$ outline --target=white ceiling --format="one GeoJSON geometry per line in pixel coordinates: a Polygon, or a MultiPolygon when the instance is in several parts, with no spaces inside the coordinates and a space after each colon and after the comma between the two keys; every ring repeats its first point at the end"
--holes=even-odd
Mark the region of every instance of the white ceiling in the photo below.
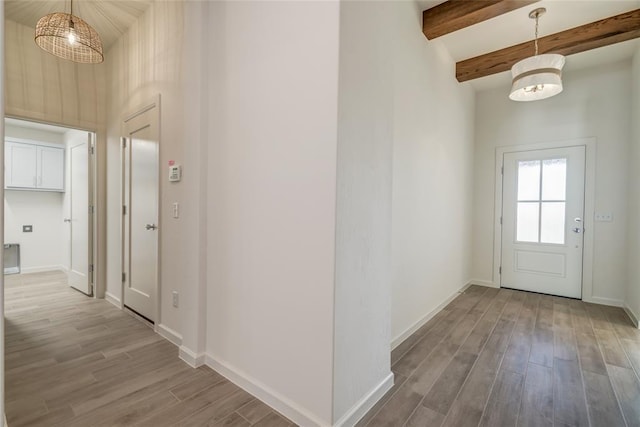
{"type": "MultiPolygon", "coordinates": [[[[539,33],[541,37],[636,9],[640,8],[640,0],[543,0],[470,27],[436,38],[433,42],[442,43],[456,62],[534,39],[534,21],[527,17],[530,11],[539,7],[545,7],[548,12],[539,19],[539,33]]],[[[631,57],[640,43],[637,39],[573,55],[567,57],[564,73],[570,73],[575,70],[623,60],[631,57]]],[[[510,71],[470,81],[475,90],[484,90],[501,86],[508,87],[511,80],[510,71]]],[[[425,10],[444,1],[419,1],[420,6],[425,10]]]]}
{"type": "MultiPolygon", "coordinates": [[[[102,40],[105,50],[115,42],[151,4],[154,0],[74,0],[73,5],[74,9],[73,14],[80,17],[96,29],[102,40]]],[[[4,0],[5,18],[30,27],[34,28],[39,18],[47,14],[55,12],[70,13],[70,0],[4,0]]]]}

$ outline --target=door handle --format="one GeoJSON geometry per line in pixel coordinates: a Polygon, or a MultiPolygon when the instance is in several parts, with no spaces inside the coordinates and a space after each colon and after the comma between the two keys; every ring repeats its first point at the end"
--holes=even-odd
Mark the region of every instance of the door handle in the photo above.
{"type": "Polygon", "coordinates": [[[146,230],[156,230],[158,228],[157,225],[153,224],[146,224],[145,227],[146,230]]]}
{"type": "Polygon", "coordinates": [[[64,218],[64,222],[66,223],[70,223],[71,221],[71,219],[69,218],[64,218]]]}
{"type": "Polygon", "coordinates": [[[576,227],[571,230],[575,233],[582,233],[583,229],[579,227],[576,227]]]}

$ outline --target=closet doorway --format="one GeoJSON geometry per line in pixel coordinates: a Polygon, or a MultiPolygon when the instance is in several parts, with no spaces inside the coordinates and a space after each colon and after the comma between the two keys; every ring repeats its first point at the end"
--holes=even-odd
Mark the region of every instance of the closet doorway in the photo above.
{"type": "Polygon", "coordinates": [[[12,118],[5,118],[5,239],[4,243],[5,277],[7,281],[31,283],[41,277],[45,280],[50,273],[65,273],[69,286],[89,296],[94,296],[94,286],[95,176],[95,133],[84,130],[74,129],[12,118]]]}

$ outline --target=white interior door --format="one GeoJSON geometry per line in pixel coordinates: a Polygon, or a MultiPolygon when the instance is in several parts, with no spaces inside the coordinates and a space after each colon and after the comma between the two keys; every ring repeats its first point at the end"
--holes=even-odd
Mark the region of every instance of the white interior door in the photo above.
{"type": "Polygon", "coordinates": [[[582,280],[585,161],[585,146],[575,146],[562,148],[505,153],[503,159],[502,261],[501,270],[501,286],[511,288],[581,299],[582,280]]]}
{"type": "Polygon", "coordinates": [[[92,223],[90,203],[90,178],[91,134],[85,133],[79,133],[79,135],[72,138],[68,144],[68,155],[69,181],[67,187],[69,206],[69,217],[64,220],[69,223],[69,261],[68,278],[70,286],[88,295],[92,295],[92,268],[91,264],[92,242],[92,223]]]}
{"type": "Polygon", "coordinates": [[[124,184],[123,231],[123,258],[124,305],[151,321],[155,321],[155,312],[158,283],[158,222],[159,182],[158,107],[155,106],[127,119],[124,124],[126,136],[123,141],[123,180],[124,184]]]}

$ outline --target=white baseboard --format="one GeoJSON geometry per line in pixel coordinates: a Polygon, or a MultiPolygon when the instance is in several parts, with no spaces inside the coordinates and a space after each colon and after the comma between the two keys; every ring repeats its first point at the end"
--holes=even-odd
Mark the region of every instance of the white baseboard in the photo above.
{"type": "Polygon", "coordinates": [[[51,266],[29,267],[22,267],[20,271],[21,274],[25,274],[38,273],[54,271],[60,271],[65,272],[65,270],[63,266],[57,265],[53,265],[51,266]]]}
{"type": "Polygon", "coordinates": [[[227,363],[207,353],[206,358],[206,365],[222,375],[232,382],[251,394],[295,423],[302,426],[309,427],[323,427],[328,424],[320,420],[314,415],[307,412],[307,411],[262,383],[227,363]]]}
{"type": "Polygon", "coordinates": [[[119,309],[122,309],[122,305],[121,300],[112,294],[108,292],[105,292],[105,300],[113,305],[119,309]]]}
{"type": "Polygon", "coordinates": [[[629,305],[625,303],[623,308],[636,327],[640,329],[640,323],[639,321],[640,317],[635,313],[634,312],[629,305]]]}
{"type": "Polygon", "coordinates": [[[204,353],[196,353],[184,346],[180,345],[179,350],[179,358],[185,362],[192,367],[195,368],[199,367],[205,364],[206,358],[204,353]]]}
{"type": "Polygon", "coordinates": [[[625,305],[624,301],[615,299],[600,297],[595,297],[591,296],[593,297],[586,297],[588,298],[583,297],[583,301],[597,304],[618,307],[624,307],[625,305]]]}
{"type": "Polygon", "coordinates": [[[394,374],[389,372],[389,375],[369,393],[359,401],[343,416],[333,425],[336,427],[348,427],[355,426],[356,424],[393,386],[394,382],[394,374]]]}
{"type": "Polygon", "coordinates": [[[469,281],[469,285],[475,284],[476,285],[488,287],[493,288],[500,288],[500,285],[493,282],[479,279],[472,279],[469,281]]]}
{"type": "Polygon", "coordinates": [[[181,346],[182,342],[182,338],[181,334],[162,324],[157,324],[155,328],[155,332],[170,342],[179,347],[181,346]]]}
{"type": "Polygon", "coordinates": [[[399,335],[392,340],[391,345],[391,349],[393,350],[430,320],[448,304],[473,283],[469,282],[463,286],[448,297],[440,304],[399,335]]]}

